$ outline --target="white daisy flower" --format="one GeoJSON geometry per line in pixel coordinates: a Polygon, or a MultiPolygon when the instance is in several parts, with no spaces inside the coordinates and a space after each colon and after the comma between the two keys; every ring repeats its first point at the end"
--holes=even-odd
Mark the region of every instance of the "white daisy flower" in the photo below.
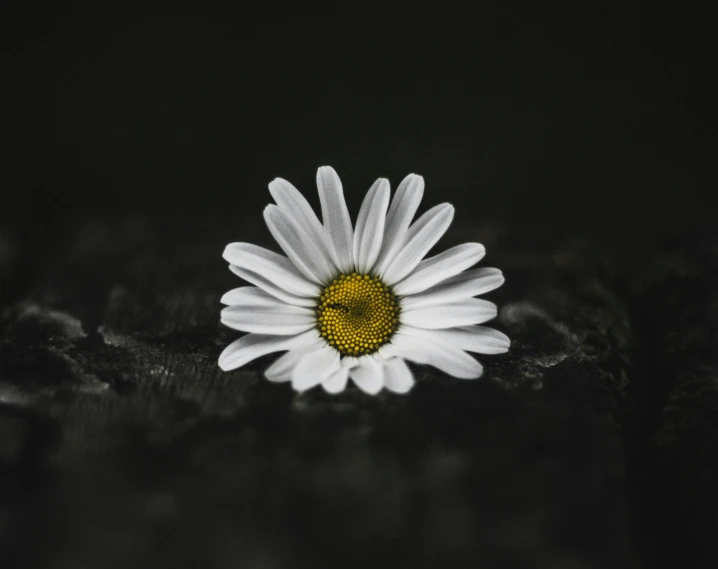
{"type": "Polygon", "coordinates": [[[423,177],[412,174],[403,179],[390,203],[389,181],[380,177],[371,187],[363,202],[354,228],[345,202],[341,181],[332,167],[321,167],[316,174],[323,224],[298,190],[288,181],[278,178],[268,185],[275,202],[264,210],[265,222],[287,257],[250,243],[229,243],[223,254],[233,272],[253,285],[232,289],[222,297],[221,323],[247,334],[229,345],[220,355],[219,366],[224,370],[235,369],[258,357],[275,352],[286,352],[264,372],[272,382],[291,382],[294,389],[304,391],[320,384],[329,394],[343,391],[350,380],[368,394],[376,394],[384,388],[396,393],[407,393],[416,382],[406,361],[430,365],[456,378],[473,379],[482,375],[482,365],[467,352],[494,354],[507,352],[510,342],[506,334],[479,325],[497,316],[496,304],[473,297],[497,288],[505,281],[501,271],[492,267],[468,270],[484,256],[485,248],[479,243],[464,243],[427,259],[423,258],[449,228],[455,208],[447,203],[435,206],[412,223],[425,189],[423,177]]]}

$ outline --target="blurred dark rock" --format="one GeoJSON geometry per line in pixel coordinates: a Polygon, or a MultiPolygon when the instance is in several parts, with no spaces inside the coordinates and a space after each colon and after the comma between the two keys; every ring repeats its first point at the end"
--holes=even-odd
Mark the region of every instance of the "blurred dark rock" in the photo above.
{"type": "Polygon", "coordinates": [[[636,374],[632,383],[632,397],[640,404],[631,429],[639,449],[630,453],[636,458],[629,463],[632,483],[642,504],[642,517],[637,520],[643,545],[652,562],[688,567],[712,568],[718,566],[718,549],[715,545],[715,537],[718,532],[718,238],[694,235],[689,238],[673,240],[663,246],[633,283],[634,317],[642,343],[640,354],[642,373],[636,374]]]}
{"type": "Polygon", "coordinates": [[[216,363],[220,350],[238,334],[219,325],[219,297],[238,282],[220,257],[225,243],[234,240],[268,241],[255,222],[230,228],[197,222],[152,224],[140,216],[82,224],[73,230],[64,249],[56,251],[27,296],[6,309],[2,317],[0,401],[0,455],[13,497],[6,514],[16,554],[32,567],[234,567],[363,566],[590,568],[635,566],[628,529],[621,424],[630,338],[627,314],[615,291],[610,255],[585,241],[526,234],[509,227],[455,228],[447,237],[445,247],[462,240],[483,241],[489,253],[484,265],[501,267],[508,283],[488,296],[502,307],[496,325],[513,339],[512,351],[502,356],[480,356],[486,374],[478,381],[455,380],[428,368],[415,368],[420,384],[407,396],[368,397],[353,387],[337,397],[315,390],[298,396],[289,386],[265,382],[261,372],[272,358],[263,358],[236,372],[222,373],[216,363]]]}

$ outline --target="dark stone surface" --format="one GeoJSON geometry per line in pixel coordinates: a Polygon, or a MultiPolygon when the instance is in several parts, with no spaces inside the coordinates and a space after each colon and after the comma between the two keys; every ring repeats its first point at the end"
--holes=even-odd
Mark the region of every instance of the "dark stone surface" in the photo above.
{"type": "Polygon", "coordinates": [[[35,567],[229,567],[372,566],[565,568],[634,567],[636,562],[629,534],[621,424],[631,340],[626,309],[615,290],[615,273],[604,250],[582,241],[494,226],[453,228],[442,247],[464,240],[483,241],[489,253],[484,265],[501,267],[508,283],[488,297],[501,305],[496,325],[513,339],[512,351],[503,356],[481,356],[486,375],[477,381],[454,380],[429,368],[415,368],[420,384],[407,396],[366,396],[354,388],[334,398],[317,390],[300,395],[260,378],[269,357],[227,374],[215,364],[220,350],[237,335],[219,326],[219,297],[238,282],[220,258],[224,244],[234,240],[268,241],[257,220],[231,227],[198,221],[154,223],[139,215],[79,224],[58,245],[26,296],[7,307],[2,317],[0,401],[0,458],[5,506],[0,517],[0,533],[15,563],[35,567]]]}
{"type": "Polygon", "coordinates": [[[643,505],[637,524],[640,540],[651,563],[710,568],[718,566],[718,549],[714,543],[718,531],[718,241],[715,236],[693,235],[681,239],[674,239],[660,247],[647,266],[633,281],[633,316],[642,345],[638,354],[642,372],[635,374],[632,383],[632,398],[638,402],[637,411],[629,426],[635,448],[629,449],[631,486],[636,489],[636,497],[643,505]]]}

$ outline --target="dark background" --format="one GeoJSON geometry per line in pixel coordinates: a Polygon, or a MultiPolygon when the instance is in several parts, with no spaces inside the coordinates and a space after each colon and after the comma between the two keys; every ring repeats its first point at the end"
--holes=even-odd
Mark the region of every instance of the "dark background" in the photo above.
{"type": "MultiPolygon", "coordinates": [[[[2,112],[0,170],[0,288],[2,370],[12,390],[2,392],[1,473],[0,527],[21,557],[33,551],[39,566],[78,555],[89,566],[156,566],[185,559],[179,543],[190,541],[195,566],[228,567],[266,545],[312,561],[320,524],[293,518],[296,509],[342,520],[353,507],[361,523],[385,523],[371,497],[390,502],[398,493],[382,485],[385,478],[400,486],[418,462],[427,469],[410,480],[407,500],[417,508],[399,538],[382,544],[391,555],[424,561],[418,542],[458,564],[467,543],[453,536],[423,539],[425,527],[484,528],[469,553],[499,566],[517,550],[526,567],[633,567],[630,551],[646,565],[713,566],[718,554],[705,546],[717,523],[718,473],[712,465],[718,430],[712,375],[716,362],[715,238],[716,130],[714,32],[707,16],[684,5],[664,9],[633,1],[509,7],[480,2],[471,13],[292,18],[276,13],[129,12],[120,2],[82,8],[60,4],[1,17],[2,112]],[[424,175],[427,185],[423,208],[448,200],[458,207],[449,241],[485,239],[492,260],[510,276],[497,301],[512,307],[499,321],[515,342],[510,355],[487,362],[488,377],[511,377],[500,390],[489,382],[478,392],[441,390],[446,378],[422,374],[424,385],[407,399],[362,399],[354,393],[335,403],[300,397],[258,381],[260,364],[234,376],[216,372],[216,355],[234,334],[217,326],[218,295],[234,283],[219,256],[227,241],[269,242],[261,217],[273,177],[290,179],[315,206],[314,172],[325,163],[338,169],[353,213],[374,178],[388,176],[394,188],[409,171],[424,175]],[[309,472],[323,469],[350,488],[328,498],[309,472]],[[146,377],[160,358],[176,379],[159,387],[146,377]],[[40,404],[10,402],[6,393],[35,394],[40,404]],[[298,483],[287,477],[286,452],[299,463],[298,483]],[[263,485],[267,471],[280,488],[279,498],[263,485]],[[33,547],[34,533],[48,540],[46,552],[33,547]],[[362,482],[350,477],[354,450],[362,482]],[[93,383],[95,377],[107,382],[112,399],[93,383]],[[327,429],[345,442],[317,436],[327,429]],[[545,372],[543,392],[532,384],[545,372]]],[[[355,561],[374,562],[370,538],[333,528],[339,560],[349,544],[355,561]]]]}
{"type": "Polygon", "coordinates": [[[710,223],[712,215],[704,200],[717,181],[712,161],[716,143],[713,33],[699,11],[664,9],[629,2],[605,2],[555,7],[500,9],[492,3],[479,3],[474,14],[428,15],[293,19],[272,14],[127,12],[119,3],[73,11],[61,5],[3,21],[3,137],[8,145],[3,157],[4,219],[30,221],[33,235],[47,226],[48,239],[74,216],[95,212],[140,209],[167,218],[185,210],[224,222],[239,208],[256,211],[269,200],[265,185],[276,176],[286,177],[310,194],[317,165],[332,164],[344,179],[353,206],[376,177],[385,175],[395,184],[409,171],[424,175],[434,198],[445,197],[476,219],[495,218],[546,227],[587,228],[610,239],[641,240],[647,232],[710,223]]]}

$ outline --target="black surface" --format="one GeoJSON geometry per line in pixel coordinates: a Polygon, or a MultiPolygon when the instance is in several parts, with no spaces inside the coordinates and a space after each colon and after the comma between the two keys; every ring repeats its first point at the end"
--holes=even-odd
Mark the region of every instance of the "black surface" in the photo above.
{"type": "Polygon", "coordinates": [[[695,12],[640,7],[637,3],[582,3],[580,8],[481,9],[481,17],[411,20],[301,19],[126,11],[109,3],[78,10],[61,7],[1,19],[3,139],[0,167],[0,549],[2,567],[205,567],[386,566],[600,568],[718,565],[712,540],[718,525],[716,450],[716,240],[710,194],[716,183],[716,133],[710,20],[695,12]],[[394,187],[409,171],[425,175],[425,207],[449,200],[457,207],[456,221],[440,248],[471,240],[487,245],[486,265],[503,269],[508,282],[489,297],[502,307],[496,325],[514,340],[508,355],[482,357],[486,376],[473,383],[415,367],[419,384],[410,395],[370,398],[353,389],[335,398],[316,391],[299,396],[259,377],[270,357],[228,374],[216,367],[217,355],[237,334],[219,326],[219,296],[237,283],[220,256],[228,241],[272,242],[261,218],[269,181],[278,175],[293,181],[315,205],[314,172],[323,163],[338,169],[354,213],[374,178],[388,176],[394,187]]]}
{"type": "MultiPolygon", "coordinates": [[[[157,228],[136,217],[77,227],[64,254],[58,254],[29,295],[6,311],[2,346],[4,406],[25,411],[8,420],[12,433],[37,431],[39,443],[20,453],[10,435],[6,453],[11,473],[28,467],[25,489],[34,499],[20,500],[10,508],[11,527],[18,537],[26,532],[48,544],[32,562],[102,566],[110,554],[116,566],[178,566],[190,560],[198,566],[286,566],[298,561],[319,565],[382,563],[402,558],[406,563],[502,563],[517,567],[631,566],[620,423],[629,339],[625,309],[609,287],[605,261],[578,241],[556,241],[495,226],[455,226],[446,242],[481,238],[510,279],[493,297],[503,305],[498,325],[514,339],[510,355],[484,358],[486,377],[478,381],[457,381],[427,369],[416,368],[420,384],[409,397],[367,397],[355,388],[336,398],[317,391],[298,396],[286,385],[272,385],[260,377],[268,357],[228,374],[218,370],[216,355],[237,334],[220,328],[217,318],[220,294],[237,282],[215,253],[222,248],[222,238],[206,234],[198,245],[194,223],[157,228]],[[537,251],[552,262],[538,264],[537,251]]],[[[10,538],[22,550],[22,538],[10,538]]]]}
{"type": "Polygon", "coordinates": [[[716,278],[718,274],[718,242],[715,237],[694,235],[689,239],[673,239],[663,245],[654,259],[632,283],[634,318],[644,346],[637,353],[643,373],[636,375],[631,387],[640,406],[630,423],[629,470],[637,498],[647,505],[639,520],[640,537],[651,559],[681,564],[687,558],[700,566],[710,567],[718,557],[714,542],[715,531],[718,526],[717,454],[718,434],[718,384],[716,380],[718,321],[716,297],[716,278]]]}

